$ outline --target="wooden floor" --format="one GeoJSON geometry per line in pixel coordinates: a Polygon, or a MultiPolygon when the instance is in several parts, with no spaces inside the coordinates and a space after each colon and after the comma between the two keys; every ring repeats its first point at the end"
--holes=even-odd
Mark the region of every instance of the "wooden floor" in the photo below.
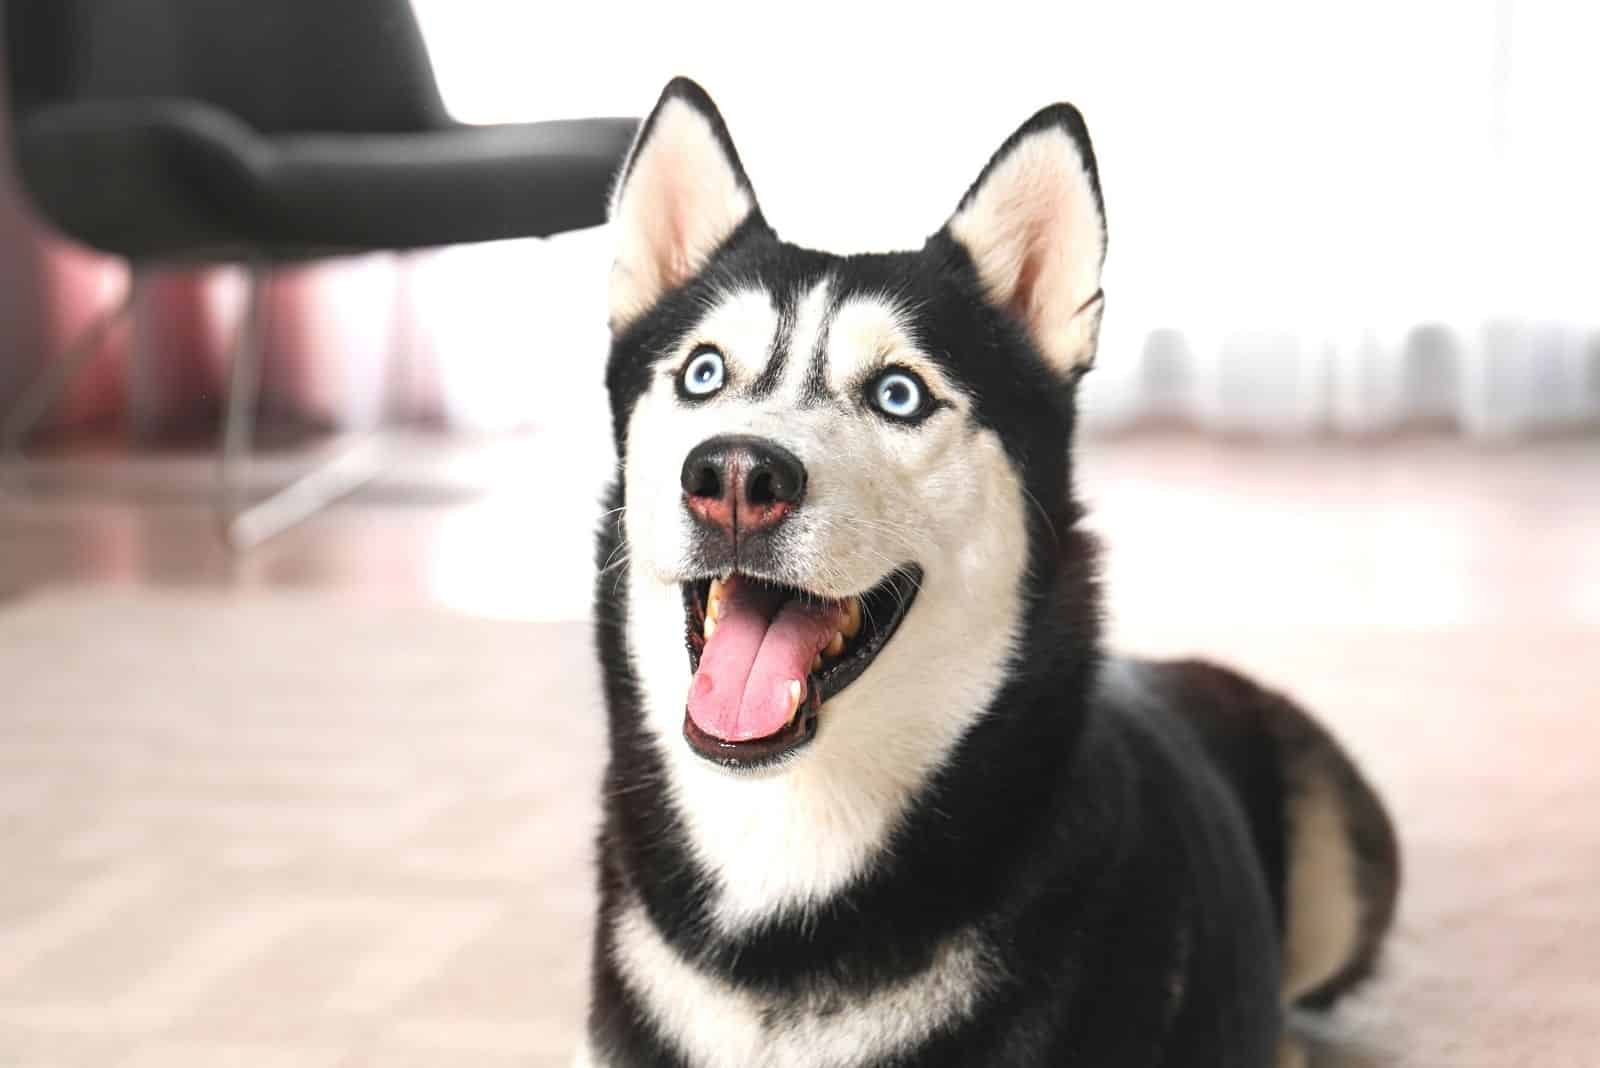
{"type": "MultiPolygon", "coordinates": [[[[488,443],[397,441],[390,471],[366,492],[245,557],[230,557],[214,533],[209,459],[99,448],[0,476],[0,936],[0,1064],[10,1068],[343,1068],[565,1064],[582,1017],[601,720],[586,627],[596,493],[609,461],[603,449],[558,448],[538,437],[488,443]]],[[[1105,551],[1109,614],[1119,646],[1151,654],[1201,653],[1226,659],[1299,696],[1348,744],[1386,797],[1400,828],[1408,868],[1400,921],[1381,979],[1331,1023],[1305,1020],[1314,1068],[1487,1068],[1589,1065],[1600,1006],[1600,773],[1600,440],[1489,448],[1424,439],[1376,447],[1226,443],[1158,437],[1082,444],[1082,486],[1105,551]]],[[[262,483],[286,477],[302,457],[264,464],[262,483]]]]}
{"type": "MultiPolygon", "coordinates": [[[[1172,619],[1426,624],[1600,622],[1600,439],[1556,441],[1517,447],[1478,446],[1433,439],[1375,445],[1221,443],[1179,435],[1081,443],[1080,480],[1091,527],[1103,537],[1110,612],[1117,623],[1172,619]]],[[[204,456],[135,457],[105,448],[45,460],[24,472],[0,466],[0,593],[59,583],[165,584],[225,588],[339,588],[381,598],[422,599],[476,615],[543,620],[585,617],[590,595],[590,541],[610,460],[600,445],[556,466],[551,445],[534,436],[481,443],[399,441],[389,471],[371,489],[277,540],[238,558],[223,550],[210,508],[211,464],[204,456]]],[[[288,458],[262,471],[263,485],[297,468],[288,458]]]]}

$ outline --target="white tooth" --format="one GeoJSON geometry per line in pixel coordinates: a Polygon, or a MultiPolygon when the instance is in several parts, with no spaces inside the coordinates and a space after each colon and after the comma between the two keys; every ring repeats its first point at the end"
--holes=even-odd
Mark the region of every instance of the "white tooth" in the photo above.
{"type": "Polygon", "coordinates": [[[822,665],[822,659],[820,654],[819,654],[813,658],[811,665],[811,670],[816,671],[820,669],[822,665]]]}
{"type": "Polygon", "coordinates": [[[842,635],[836,632],[832,637],[825,649],[826,654],[831,657],[836,657],[842,653],[844,646],[844,639],[842,635]]]}
{"type": "Polygon", "coordinates": [[[860,601],[856,598],[851,598],[846,605],[844,622],[841,628],[842,633],[849,638],[855,637],[860,632],[862,619],[860,601]]]}
{"type": "Polygon", "coordinates": [[[805,693],[805,684],[799,680],[791,680],[788,687],[789,703],[789,720],[792,721],[797,713],[805,693]]]}
{"type": "Polygon", "coordinates": [[[717,621],[714,616],[708,615],[703,626],[703,634],[707,641],[711,639],[717,626],[717,621]]]}

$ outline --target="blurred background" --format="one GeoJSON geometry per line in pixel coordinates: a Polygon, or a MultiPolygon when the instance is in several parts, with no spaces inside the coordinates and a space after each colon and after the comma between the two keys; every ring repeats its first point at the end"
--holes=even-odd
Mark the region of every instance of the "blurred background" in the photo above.
{"type": "Polygon", "coordinates": [[[1123,647],[1156,654],[1209,653],[1261,672],[1310,703],[1355,749],[1395,804],[1412,865],[1400,941],[1383,983],[1334,1026],[1313,1025],[1319,1065],[1579,1063],[1600,1007],[1593,894],[1600,889],[1600,665],[1600,143],[1592,134],[1600,8],[1551,0],[981,6],[981,10],[820,3],[780,16],[720,3],[562,9],[498,0],[379,0],[251,5],[209,0],[5,0],[0,169],[0,869],[0,1065],[564,1064],[582,1017],[595,791],[604,750],[587,637],[597,496],[613,465],[603,394],[606,193],[633,127],[671,75],[695,76],[721,105],[768,218],[786,239],[839,251],[915,246],[940,226],[994,147],[1043,103],[1075,101],[1094,134],[1109,215],[1108,309],[1078,452],[1091,527],[1104,538],[1110,628],[1123,647]]]}

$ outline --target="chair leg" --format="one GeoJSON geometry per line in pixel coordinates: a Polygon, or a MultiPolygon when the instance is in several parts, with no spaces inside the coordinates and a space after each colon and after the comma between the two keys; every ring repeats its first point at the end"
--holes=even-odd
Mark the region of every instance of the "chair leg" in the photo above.
{"type": "Polygon", "coordinates": [[[298,524],[364,485],[383,469],[377,434],[368,435],[261,500],[245,504],[251,445],[258,407],[267,295],[272,277],[268,267],[252,266],[245,315],[235,341],[221,446],[218,489],[218,512],[225,541],[235,552],[250,549],[298,524]]]}
{"type": "Polygon", "coordinates": [[[47,361],[0,424],[0,450],[10,458],[21,459],[24,443],[61,399],[66,389],[96,354],[108,333],[130,317],[135,307],[141,287],[138,283],[138,272],[130,270],[128,286],[117,302],[97,315],[79,334],[59,360],[47,361]]]}
{"type": "Polygon", "coordinates": [[[225,526],[240,510],[244,479],[248,473],[250,447],[257,413],[265,306],[271,283],[270,270],[252,265],[249,275],[245,307],[233,341],[221,444],[217,507],[225,526]]]}

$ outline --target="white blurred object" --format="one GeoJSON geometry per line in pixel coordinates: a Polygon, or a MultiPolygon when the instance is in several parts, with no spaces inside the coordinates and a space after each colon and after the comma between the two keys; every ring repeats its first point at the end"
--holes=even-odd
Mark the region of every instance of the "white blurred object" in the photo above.
{"type": "MultiPolygon", "coordinates": [[[[1313,6],[1230,0],[1201,4],[1038,5],[998,0],[975,10],[818,2],[779,21],[738,3],[566,7],[559,20],[520,0],[414,0],[448,105],[464,121],[485,122],[644,112],[668,77],[684,72],[703,82],[723,109],[769,220],[790,240],[840,251],[915,246],[940,225],[1003,136],[1044,103],[1068,98],[1085,110],[1099,153],[1112,235],[1100,363],[1085,388],[1085,422],[1101,429],[1161,417],[1228,431],[1373,433],[1425,420],[1492,437],[1600,423],[1600,140],[1592,135],[1600,72],[1589,52],[1600,35],[1600,5],[1543,0],[1422,0],[1313,6]]],[[[447,407],[458,422],[485,425],[564,419],[563,384],[595,390],[603,348],[604,233],[501,249],[454,250],[420,292],[446,351],[447,407]]]]}

